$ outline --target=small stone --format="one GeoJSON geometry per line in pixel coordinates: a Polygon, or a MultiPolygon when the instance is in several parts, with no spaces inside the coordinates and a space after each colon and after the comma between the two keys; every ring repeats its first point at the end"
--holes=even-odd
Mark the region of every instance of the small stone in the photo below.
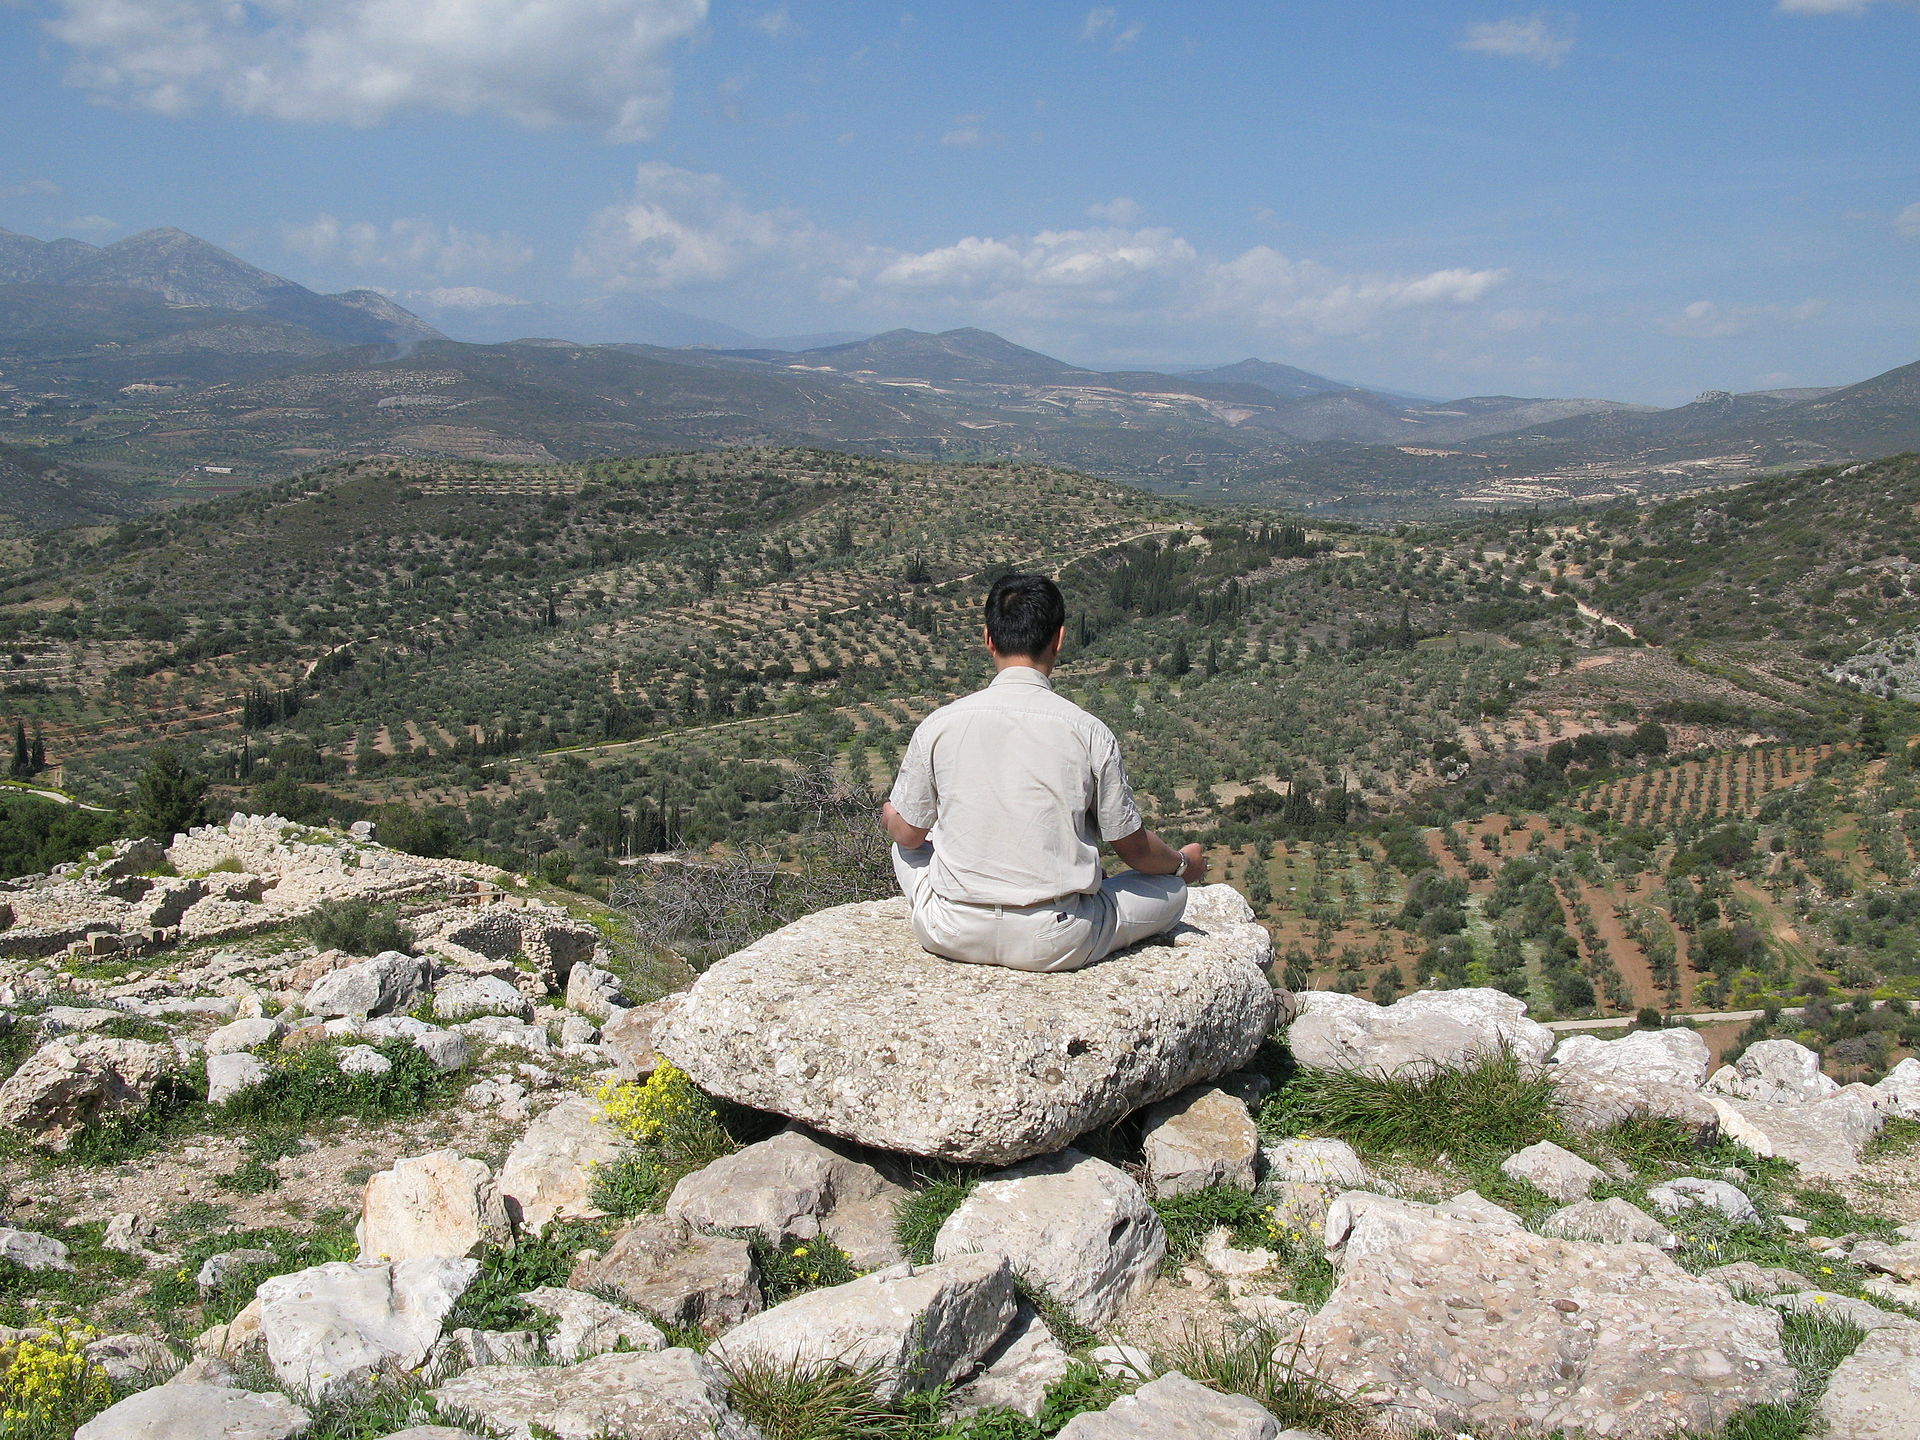
{"type": "Polygon", "coordinates": [[[429,962],[389,950],[366,961],[336,969],[316,982],[301,1004],[308,1015],[348,1017],[363,1020],[368,1017],[406,1011],[425,994],[431,971],[429,962]]]}
{"type": "Polygon", "coordinates": [[[621,1228],[605,1255],[577,1261],[567,1283],[575,1289],[611,1289],[642,1311],[667,1323],[697,1325],[715,1334],[760,1312],[759,1276],[747,1242],[733,1237],[701,1234],[681,1222],[658,1216],[642,1216],[621,1228]]]}
{"type": "Polygon", "coordinates": [[[250,1051],[278,1040],[285,1031],[285,1026],[273,1019],[258,1018],[254,1019],[238,1019],[218,1028],[208,1035],[205,1042],[206,1051],[209,1056],[250,1051]]]}
{"type": "Polygon", "coordinates": [[[1510,1178],[1529,1184],[1553,1200],[1563,1204],[1585,1199],[1593,1186],[1606,1178],[1603,1171],[1580,1157],[1549,1141],[1541,1141],[1510,1156],[1501,1163],[1500,1170],[1510,1178]]]}
{"type": "Polygon", "coordinates": [[[241,1093],[265,1082],[269,1074],[268,1066],[258,1056],[243,1052],[232,1052],[211,1056],[206,1063],[209,1104],[221,1104],[241,1093]]]}
{"type": "Polygon", "coordinates": [[[488,1165],[447,1148],[396,1161],[390,1169],[376,1173],[365,1184],[361,1218],[355,1232],[362,1260],[402,1261],[426,1258],[476,1256],[488,1244],[502,1244],[510,1237],[507,1215],[488,1165]]]}
{"type": "Polygon", "coordinates": [[[1838,1083],[1821,1073],[1819,1054],[1789,1039],[1762,1040],[1748,1047],[1735,1064],[1721,1067],[1705,1082],[1706,1092],[1758,1103],[1790,1105],[1824,1098],[1839,1091],[1838,1083]]]}
{"type": "Polygon", "coordinates": [[[600,1106],[583,1096],[565,1099],[532,1122],[509,1151],[500,1171],[499,1188],[515,1224],[536,1234],[551,1220],[593,1218],[602,1213],[591,1204],[592,1172],[597,1165],[616,1163],[625,1153],[624,1141],[605,1122],[600,1106]]]}
{"type": "Polygon", "coordinates": [[[1150,1379],[1160,1374],[1161,1370],[1147,1351],[1139,1347],[1122,1344],[1105,1344],[1095,1347],[1089,1354],[1089,1359],[1105,1376],[1117,1379],[1150,1379]]]}
{"type": "Polygon", "coordinates": [[[1216,1392],[1175,1371],[1148,1383],[1103,1410],[1076,1415],[1059,1433],[1059,1440],[1171,1440],[1175,1437],[1203,1437],[1207,1440],[1279,1440],[1282,1431],[1278,1421],[1258,1403],[1242,1395],[1216,1392]]]}
{"type": "Polygon", "coordinates": [[[532,1016],[532,1003],[512,982],[490,975],[451,974],[441,980],[435,991],[433,1008],[436,1019],[459,1021],[481,1016],[504,1016],[527,1020],[532,1016]]]}
{"type": "Polygon", "coordinates": [[[264,1281],[258,1289],[261,1329],[277,1379],[286,1386],[326,1399],[351,1391],[377,1373],[392,1368],[411,1370],[423,1365],[439,1337],[441,1323],[478,1271],[478,1261],[466,1259],[427,1259],[388,1264],[331,1262],[264,1281]]]}
{"type": "Polygon", "coordinates": [[[337,1054],[337,1063],[342,1074],[349,1075],[374,1075],[388,1073],[393,1069],[392,1062],[375,1048],[363,1045],[341,1047],[337,1054]]]}
{"type": "Polygon", "coordinates": [[[1652,1187],[1646,1192],[1649,1203],[1663,1214],[1676,1215],[1690,1208],[1704,1208],[1716,1211],[1738,1224],[1757,1223],[1759,1216],[1751,1200],[1741,1191],[1727,1182],[1697,1177],[1680,1177],[1652,1187]]]}
{"type": "Polygon", "coordinates": [[[1071,1358],[1034,1310],[1022,1305],[1005,1337],[981,1358],[974,1376],[950,1393],[945,1413],[960,1417],[983,1410],[1005,1408],[1035,1419],[1044,1404],[1047,1388],[1065,1376],[1071,1367],[1071,1358]]]}
{"type": "Polygon", "coordinates": [[[1916,1395],[1920,1395],[1920,1323],[1878,1327],[1833,1371],[1818,1405],[1818,1414],[1825,1423],[1825,1440],[1910,1440],[1914,1433],[1916,1395]]]}
{"type": "Polygon", "coordinates": [[[1144,1110],[1142,1144],[1145,1163],[1155,1196],[1168,1197],[1216,1186],[1226,1186],[1248,1191],[1255,1189],[1255,1164],[1260,1154],[1259,1135],[1245,1103],[1215,1085],[1196,1085],[1144,1110]]]}
{"type": "Polygon", "coordinates": [[[204,1261],[196,1274],[196,1286],[203,1297],[222,1289],[234,1275],[249,1268],[275,1262],[278,1258],[274,1251],[255,1247],[247,1247],[213,1254],[204,1261]]]}
{"type": "Polygon", "coordinates": [[[653,1045],[657,1032],[678,1009],[684,997],[682,993],[667,996],[646,1004],[615,1012],[603,1021],[600,1044],[611,1055],[622,1078],[635,1081],[645,1080],[657,1069],[661,1058],[653,1045]]]}
{"type": "Polygon", "coordinates": [[[0,1258],[28,1271],[73,1271],[75,1267],[69,1257],[68,1246],[45,1234],[0,1226],[0,1258]]]}

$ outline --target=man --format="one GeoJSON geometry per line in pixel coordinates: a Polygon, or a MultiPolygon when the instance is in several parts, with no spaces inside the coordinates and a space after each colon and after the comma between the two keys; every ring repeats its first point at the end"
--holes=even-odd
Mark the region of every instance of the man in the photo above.
{"type": "Polygon", "coordinates": [[[933,713],[916,729],[882,813],[900,886],[911,902],[915,933],[926,950],[949,959],[1035,971],[1071,971],[1173,926],[1185,912],[1187,885],[1203,878],[1207,865],[1198,843],[1177,851],[1143,825],[1110,728],[1053,691],[1050,677],[1064,639],[1065,605],[1057,585],[1044,576],[1011,574],[994,583],[986,600],[984,638],[997,672],[992,684],[933,713]],[[1106,879],[1100,859],[1102,840],[1133,869],[1106,879]]]}

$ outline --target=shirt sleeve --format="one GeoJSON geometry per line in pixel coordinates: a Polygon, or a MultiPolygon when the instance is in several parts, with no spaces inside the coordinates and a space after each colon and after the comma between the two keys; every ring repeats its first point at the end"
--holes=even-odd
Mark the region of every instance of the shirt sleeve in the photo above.
{"type": "Polygon", "coordinates": [[[895,776],[890,796],[894,808],[908,824],[921,829],[932,829],[938,818],[938,798],[924,724],[915,730],[895,776]]]}
{"type": "Polygon", "coordinates": [[[1117,742],[1105,727],[1096,739],[1093,757],[1095,788],[1094,812],[1102,841],[1111,842],[1140,830],[1144,823],[1134,800],[1132,788],[1124,769],[1117,742]]]}

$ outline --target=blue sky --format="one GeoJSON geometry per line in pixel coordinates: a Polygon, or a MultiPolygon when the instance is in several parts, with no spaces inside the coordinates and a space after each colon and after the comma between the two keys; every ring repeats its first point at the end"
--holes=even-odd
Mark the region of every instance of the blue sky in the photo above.
{"type": "Polygon", "coordinates": [[[1632,0],[1547,10],[1463,3],[1064,4],[982,1],[924,9],[816,0],[55,0],[18,0],[0,12],[0,227],[107,242],[151,225],[176,224],[318,289],[370,284],[454,317],[464,308],[628,292],[761,334],[977,324],[1080,363],[1120,366],[1264,358],[1425,394],[1580,394],[1675,404],[1699,390],[1847,383],[1920,357],[1920,10],[1911,0],[1632,0]]]}

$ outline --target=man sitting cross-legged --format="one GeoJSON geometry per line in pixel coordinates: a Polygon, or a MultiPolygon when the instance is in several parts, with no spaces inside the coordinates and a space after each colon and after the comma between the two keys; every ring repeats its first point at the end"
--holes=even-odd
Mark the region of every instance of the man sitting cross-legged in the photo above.
{"type": "Polygon", "coordinates": [[[996,581],[986,599],[985,641],[998,673],[989,686],[933,712],[916,729],[882,814],[899,883],[911,903],[914,931],[925,949],[944,958],[1035,971],[1071,971],[1174,925],[1185,911],[1188,883],[1197,883],[1207,871],[1201,845],[1175,850],[1143,825],[1110,728],[1054,691],[1050,678],[1064,638],[1065,606],[1057,585],[1044,576],[1013,574],[996,581]],[[1133,869],[1106,879],[1100,857],[1102,840],[1133,869]]]}

